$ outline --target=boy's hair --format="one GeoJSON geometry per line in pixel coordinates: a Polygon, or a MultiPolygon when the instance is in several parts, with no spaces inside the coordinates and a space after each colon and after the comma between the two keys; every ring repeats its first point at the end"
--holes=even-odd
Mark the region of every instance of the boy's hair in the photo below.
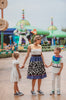
{"type": "Polygon", "coordinates": [[[61,48],[59,47],[54,48],[59,51],[60,52],[61,52],[61,48]]]}
{"type": "Polygon", "coordinates": [[[15,51],[17,52],[14,52],[13,56],[15,57],[13,58],[18,58],[19,56],[19,52],[15,51]]]}

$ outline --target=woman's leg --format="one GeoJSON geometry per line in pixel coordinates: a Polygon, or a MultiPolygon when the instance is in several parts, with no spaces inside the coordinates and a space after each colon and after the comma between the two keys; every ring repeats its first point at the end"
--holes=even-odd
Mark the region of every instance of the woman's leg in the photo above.
{"type": "Polygon", "coordinates": [[[40,91],[41,83],[42,79],[38,79],[38,91],[40,91]]]}
{"type": "Polygon", "coordinates": [[[34,91],[35,83],[36,83],[36,79],[33,79],[32,82],[32,91],[34,91]]]}
{"type": "Polygon", "coordinates": [[[17,82],[14,82],[14,95],[17,91],[17,82]]]}

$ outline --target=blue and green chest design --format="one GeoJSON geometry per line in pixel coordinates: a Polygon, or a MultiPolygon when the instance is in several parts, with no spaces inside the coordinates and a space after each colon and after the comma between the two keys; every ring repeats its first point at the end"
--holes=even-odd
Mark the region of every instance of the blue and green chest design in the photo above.
{"type": "Polygon", "coordinates": [[[59,57],[53,56],[52,59],[52,63],[57,64],[59,64],[61,60],[61,59],[60,55],[59,57]]]}

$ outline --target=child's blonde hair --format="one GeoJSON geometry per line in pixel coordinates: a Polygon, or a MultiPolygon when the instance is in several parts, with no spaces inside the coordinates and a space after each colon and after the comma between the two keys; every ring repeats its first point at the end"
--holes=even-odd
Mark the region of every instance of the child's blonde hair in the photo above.
{"type": "Polygon", "coordinates": [[[19,56],[19,52],[17,50],[16,52],[14,52],[13,56],[15,57],[13,58],[18,58],[19,56]]]}

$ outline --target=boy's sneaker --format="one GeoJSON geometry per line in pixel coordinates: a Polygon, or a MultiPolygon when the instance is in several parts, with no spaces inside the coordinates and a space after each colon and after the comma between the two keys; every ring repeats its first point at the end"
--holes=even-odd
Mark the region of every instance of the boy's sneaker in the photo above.
{"type": "Polygon", "coordinates": [[[38,92],[38,94],[43,95],[45,94],[40,90],[36,92],[38,92]]]}
{"type": "Polygon", "coordinates": [[[51,91],[50,95],[54,95],[55,93],[55,91],[51,91]]]}
{"type": "Polygon", "coordinates": [[[25,95],[21,92],[18,92],[19,97],[20,96],[22,96],[25,95]]]}
{"type": "Polygon", "coordinates": [[[15,94],[14,92],[14,96],[18,96],[20,95],[16,92],[15,94]]]}
{"type": "Polygon", "coordinates": [[[36,96],[36,95],[35,91],[31,91],[32,95],[36,96]]]}
{"type": "Polygon", "coordinates": [[[60,91],[57,91],[57,95],[61,95],[60,91]]]}

